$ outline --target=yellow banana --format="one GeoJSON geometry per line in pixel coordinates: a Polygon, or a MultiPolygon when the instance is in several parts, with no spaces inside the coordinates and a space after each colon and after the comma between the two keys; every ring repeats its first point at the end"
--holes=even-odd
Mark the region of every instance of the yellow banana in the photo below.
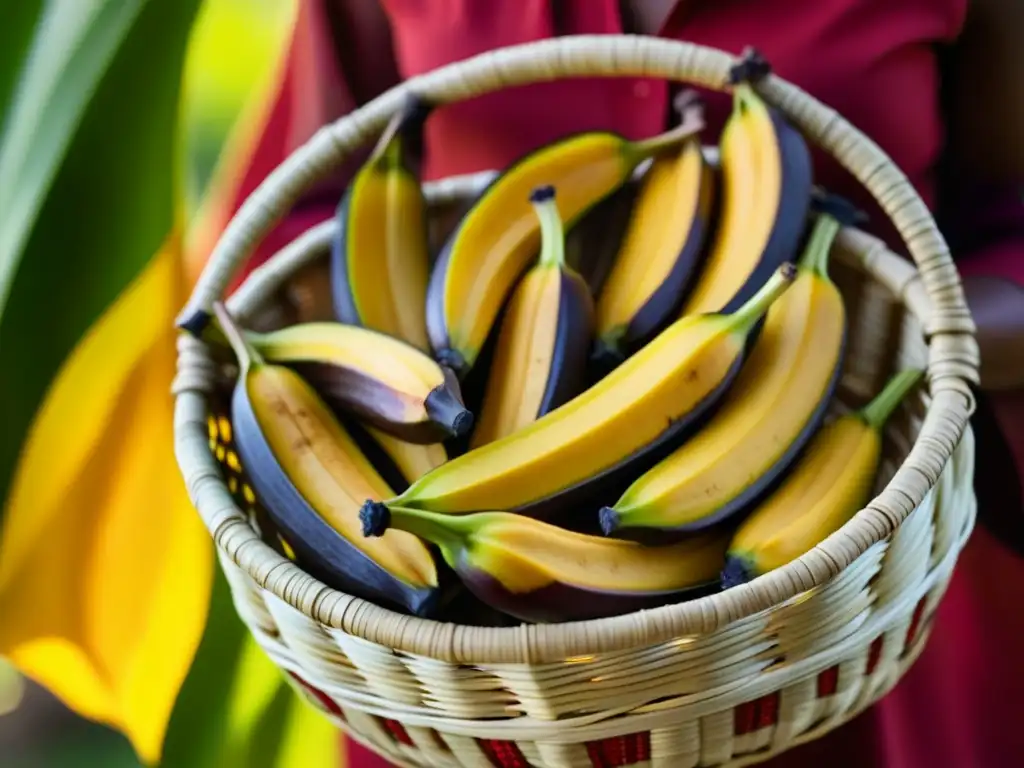
{"type": "Polygon", "coordinates": [[[802,136],[773,108],[767,105],[747,81],[735,85],[733,112],[726,124],[720,141],[722,184],[721,213],[714,242],[705,261],[699,278],[683,304],[683,315],[707,312],[728,311],[744,303],[780,264],[793,258],[803,234],[812,192],[812,170],[809,150],[802,136]]]}
{"type": "Polygon", "coordinates": [[[704,255],[714,199],[714,175],[710,165],[705,161],[699,141],[692,139],[675,152],[656,158],[642,180],[621,247],[597,301],[595,355],[606,369],[613,367],[652,338],[674,318],[704,255]]]}
{"type": "Polygon", "coordinates": [[[559,189],[558,206],[561,219],[570,228],[589,209],[621,187],[640,163],[678,145],[704,127],[700,110],[696,104],[688,110],[680,126],[661,135],[635,143],[613,133],[596,131],[572,135],[533,151],[508,168],[485,189],[444,246],[432,271],[427,296],[427,330],[436,358],[464,378],[477,359],[514,284],[540,248],[540,226],[528,201],[530,190],[549,183],[559,189]]]}
{"type": "Polygon", "coordinates": [[[430,261],[426,207],[414,155],[420,144],[420,132],[430,109],[422,102],[412,97],[392,120],[369,158],[350,183],[339,205],[336,216],[339,226],[332,245],[331,262],[331,282],[335,313],[341,322],[371,328],[401,339],[425,351],[429,351],[425,320],[425,300],[430,261]]]}
{"type": "Polygon", "coordinates": [[[286,365],[300,374],[338,411],[351,413],[382,430],[411,442],[430,443],[467,434],[473,423],[473,416],[463,403],[460,385],[453,373],[410,344],[376,331],[340,323],[327,322],[298,324],[265,334],[246,333],[247,342],[268,362],[286,365]]]}
{"type": "MultiPolygon", "coordinates": [[[[504,508],[539,516],[554,515],[598,491],[648,468],[666,455],[713,411],[734,379],[744,360],[750,331],[777,298],[785,292],[796,274],[794,266],[784,265],[743,308],[730,315],[711,314],[680,319],[605,378],[565,404],[514,433],[462,455],[426,475],[385,505],[458,513],[504,508]]],[[[369,509],[379,504],[369,499],[369,509]]]]}
{"type": "Polygon", "coordinates": [[[827,276],[828,253],[841,224],[832,215],[824,214],[817,221],[791,287],[769,310],[751,355],[721,407],[706,425],[670,456],[636,480],[614,505],[601,510],[600,521],[604,533],[636,537],[646,530],[659,537],[669,530],[679,533],[706,528],[745,511],[786,470],[820,426],[833,394],[842,364],[846,324],[843,296],[827,276]]]}
{"type": "Polygon", "coordinates": [[[841,416],[823,428],[808,445],[802,457],[778,488],[756,508],[737,531],[730,545],[722,583],[727,587],[739,584],[777,568],[801,556],[843,526],[870,498],[881,458],[882,430],[889,417],[909,392],[916,387],[923,375],[921,370],[906,370],[895,375],[881,392],[864,409],[841,416]]]}
{"type": "Polygon", "coordinates": [[[587,355],[593,328],[593,302],[588,286],[580,275],[565,264],[564,233],[555,201],[555,188],[546,186],[535,189],[531,195],[543,232],[542,250],[539,262],[527,272],[514,291],[504,314],[478,420],[470,445],[476,448],[517,431],[575,396],[584,386],[587,355]]]}

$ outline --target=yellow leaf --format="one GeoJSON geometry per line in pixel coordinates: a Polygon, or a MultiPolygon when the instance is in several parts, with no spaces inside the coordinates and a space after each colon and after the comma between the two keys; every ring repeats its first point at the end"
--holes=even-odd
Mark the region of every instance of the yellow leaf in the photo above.
{"type": "Polygon", "coordinates": [[[180,236],[175,234],[129,288],[85,335],[55,378],[26,441],[5,511],[0,551],[0,653],[79,712],[125,732],[144,761],[158,760],[168,718],[206,622],[213,567],[212,542],[190,503],[173,456],[173,402],[169,390],[176,359],[173,319],[183,297],[180,236]]]}

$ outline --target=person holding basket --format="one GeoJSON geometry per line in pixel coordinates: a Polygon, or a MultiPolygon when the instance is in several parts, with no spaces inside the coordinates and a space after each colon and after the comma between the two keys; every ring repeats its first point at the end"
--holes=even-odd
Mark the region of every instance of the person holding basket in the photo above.
{"type": "MultiPolygon", "coordinates": [[[[936,216],[952,248],[977,326],[982,359],[982,389],[974,425],[977,441],[976,489],[980,523],[962,555],[935,621],[942,626],[900,684],[877,705],[821,739],[793,749],[764,764],[777,768],[824,765],[893,768],[1011,766],[1024,750],[1024,731],[1014,722],[1012,705],[993,706],[985,702],[1016,699],[1024,668],[1017,644],[1024,631],[1024,517],[1021,498],[1024,466],[1024,336],[1024,49],[1018,43],[1024,27],[1024,4],[1008,0],[775,0],[759,3],[719,0],[302,0],[280,86],[250,162],[233,195],[233,213],[264,176],[323,125],[347,113],[405,79],[495,48],[569,34],[640,34],[687,41],[737,54],[753,45],[779,75],[829,105],[878,143],[903,171],[936,216]]],[[[500,168],[532,149],[570,132],[604,128],[634,139],[658,133],[674,120],[672,83],[635,78],[559,80],[505,90],[437,109],[426,126],[424,181],[500,168]]],[[[331,217],[348,179],[363,158],[351,158],[343,171],[310,194],[259,246],[242,277],[309,226],[331,217]]],[[[827,154],[813,150],[815,181],[869,213],[866,228],[901,253],[901,242],[867,192],[827,154]]],[[[716,137],[731,107],[728,94],[703,93],[708,134],[716,137]]],[[[374,768],[388,764],[350,741],[344,745],[349,768],[374,768]]]]}

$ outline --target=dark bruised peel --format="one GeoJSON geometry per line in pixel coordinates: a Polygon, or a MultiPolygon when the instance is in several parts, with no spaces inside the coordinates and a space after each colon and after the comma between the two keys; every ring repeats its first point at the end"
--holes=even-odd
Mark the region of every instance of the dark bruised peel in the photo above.
{"type": "Polygon", "coordinates": [[[400,416],[406,403],[401,394],[359,371],[338,364],[296,360],[282,362],[309,382],[332,409],[353,414],[388,433],[412,443],[430,444],[466,434],[472,425],[473,417],[460,400],[457,389],[453,392],[445,383],[431,391],[424,400],[424,407],[430,419],[416,422],[403,421],[400,416]],[[389,418],[389,412],[397,415],[389,418]]]}
{"type": "Polygon", "coordinates": [[[552,364],[545,390],[538,411],[538,416],[548,413],[576,396],[584,388],[586,367],[586,351],[592,335],[593,317],[593,302],[587,284],[580,275],[567,269],[562,269],[560,279],[560,294],[556,335],[552,357],[552,364]]]}

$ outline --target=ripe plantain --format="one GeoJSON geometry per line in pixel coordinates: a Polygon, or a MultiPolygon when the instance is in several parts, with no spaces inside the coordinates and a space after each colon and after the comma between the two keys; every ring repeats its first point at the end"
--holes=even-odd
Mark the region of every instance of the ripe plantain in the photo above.
{"type": "Polygon", "coordinates": [[[473,423],[473,416],[464,405],[459,384],[453,373],[413,346],[385,334],[360,327],[330,322],[293,325],[267,334],[246,333],[246,339],[267,362],[287,365],[308,381],[338,411],[351,413],[384,431],[410,442],[429,443],[467,434],[473,423]]]}
{"type": "MultiPolygon", "coordinates": [[[[731,315],[712,314],[682,318],[602,380],[567,403],[511,435],[460,456],[428,474],[383,506],[408,507],[456,514],[491,509],[506,509],[538,517],[558,515],[570,506],[653,465],[671,451],[713,411],[739,371],[747,351],[748,334],[771,305],[786,290],[796,274],[793,265],[785,265],[746,306],[731,315]]],[[[365,507],[382,506],[371,499],[365,507]]]]}
{"type": "Polygon", "coordinates": [[[719,531],[665,547],[651,547],[572,532],[546,523],[507,512],[485,512],[456,517],[419,510],[378,508],[363,512],[363,533],[374,537],[394,527],[436,544],[447,563],[471,592],[490,606],[524,621],[545,622],[594,619],[631,612],[693,597],[716,585],[730,536],[719,531]]]}
{"type": "MultiPolygon", "coordinates": [[[[790,260],[796,252],[803,234],[812,193],[812,171],[809,150],[802,136],[773,108],[766,104],[747,81],[735,84],[733,111],[724,128],[720,143],[722,185],[721,216],[714,241],[698,279],[683,304],[683,315],[720,311],[728,312],[744,303],[782,262],[790,260]]],[[[753,69],[755,61],[737,68],[739,74],[753,69]]]]}
{"type": "Polygon", "coordinates": [[[425,351],[430,351],[425,322],[425,300],[430,261],[426,207],[418,173],[417,153],[421,142],[421,131],[430,108],[413,96],[392,120],[370,156],[351,181],[338,207],[336,218],[339,226],[331,250],[331,284],[335,313],[340,322],[371,328],[401,339],[425,351]]]}
{"type": "Polygon", "coordinates": [[[392,493],[315,392],[298,374],[286,367],[266,363],[242,334],[220,302],[213,309],[239,360],[241,370],[232,397],[232,424],[240,461],[246,467],[257,497],[294,550],[298,561],[313,575],[352,594],[396,604],[415,614],[428,614],[438,597],[438,571],[427,547],[414,536],[396,530],[372,542],[361,536],[358,514],[361,500],[367,496],[385,498],[392,493]]]}
{"type": "Polygon", "coordinates": [[[591,339],[593,323],[593,299],[583,278],[565,264],[564,234],[555,199],[555,188],[545,185],[534,190],[530,196],[542,227],[542,250],[538,264],[530,269],[515,289],[503,317],[479,417],[470,445],[475,448],[510,434],[566,402],[583,388],[586,365],[586,351],[591,339]]]}
{"type": "Polygon", "coordinates": [[[843,297],[827,275],[828,254],[841,223],[827,212],[818,219],[799,265],[795,283],[767,312],[761,333],[740,375],[718,411],[702,429],[667,458],[636,480],[615,504],[600,511],[601,530],[633,538],[663,535],[668,530],[680,533],[703,529],[745,511],[784,473],[822,423],[840,373],[845,343],[846,321],[843,297]]]}
{"type": "Polygon", "coordinates": [[[443,247],[430,278],[427,299],[427,331],[436,357],[463,378],[475,363],[504,303],[522,272],[539,251],[540,235],[539,223],[527,200],[531,189],[550,183],[559,189],[558,209],[562,220],[570,229],[582,214],[626,183],[634,169],[643,161],[675,147],[704,127],[700,109],[694,104],[676,129],[636,143],[610,132],[596,131],[573,134],[528,154],[504,171],[484,190],[443,247]]]}
{"type": "Polygon", "coordinates": [[[699,142],[692,138],[674,153],[657,157],[643,179],[621,248],[597,301],[595,356],[604,368],[612,368],[646,343],[673,319],[700,264],[714,201],[714,177],[712,167],[705,161],[699,142]]]}
{"type": "Polygon", "coordinates": [[[801,556],[843,526],[869,499],[880,463],[883,426],[908,393],[916,387],[924,373],[918,370],[905,370],[895,375],[878,395],[864,409],[841,416],[823,428],[809,444],[803,456],[782,484],[754,510],[737,531],[730,545],[723,581],[726,587],[737,585],[781,566],[801,556]]]}

